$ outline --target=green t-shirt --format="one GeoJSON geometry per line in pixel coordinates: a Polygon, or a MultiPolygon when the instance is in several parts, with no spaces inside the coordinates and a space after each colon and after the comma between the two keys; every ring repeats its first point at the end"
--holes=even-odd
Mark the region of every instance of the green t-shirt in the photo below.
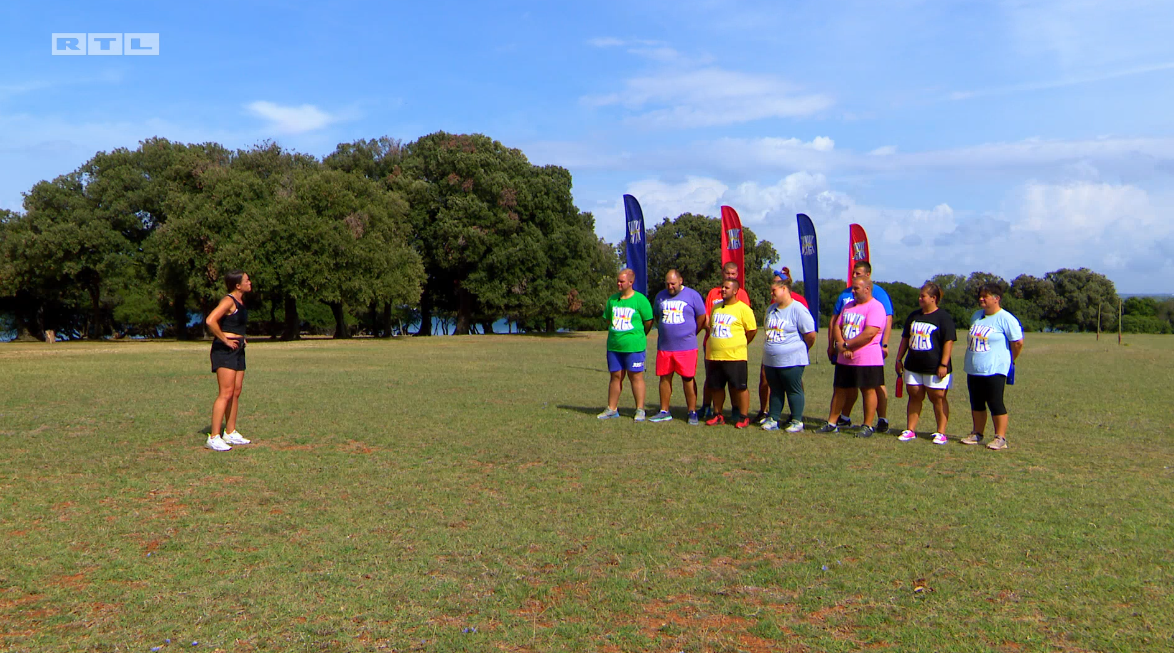
{"type": "Polygon", "coordinates": [[[620,353],[641,352],[646,350],[646,334],[643,322],[653,319],[652,307],[646,296],[637,292],[627,299],[622,299],[619,293],[611,295],[605,307],[604,318],[610,321],[607,342],[607,350],[620,353]]]}

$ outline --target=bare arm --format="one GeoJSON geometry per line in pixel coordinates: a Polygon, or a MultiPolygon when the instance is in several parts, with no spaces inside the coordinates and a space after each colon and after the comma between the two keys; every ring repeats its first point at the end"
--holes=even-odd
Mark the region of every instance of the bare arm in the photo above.
{"type": "Polygon", "coordinates": [[[696,319],[697,327],[695,334],[704,331],[707,327],[706,323],[707,319],[707,315],[698,315],[696,319]]]}
{"type": "Polygon", "coordinates": [[[801,335],[806,345],[808,350],[810,351],[816,341],[817,337],[816,331],[812,331],[801,335]]]}
{"type": "Polygon", "coordinates": [[[897,374],[903,374],[903,359],[908,349],[909,339],[910,338],[904,337],[901,340],[897,354],[894,368],[897,374]]]}
{"type": "Polygon", "coordinates": [[[747,344],[753,341],[757,333],[757,330],[750,330],[746,332],[747,344]]]}
{"type": "Polygon", "coordinates": [[[854,350],[862,347],[866,345],[880,333],[880,328],[872,326],[868,326],[863,329],[862,333],[851,339],[845,341],[845,348],[849,350],[854,350]]]}
{"type": "Polygon", "coordinates": [[[949,371],[948,364],[951,358],[954,341],[946,341],[943,345],[942,361],[940,363],[938,369],[938,378],[944,378],[949,371]]]}
{"type": "Polygon", "coordinates": [[[232,299],[226,296],[220,302],[217,306],[208,316],[205,321],[209,329],[215,338],[221,341],[227,346],[232,349],[236,349],[239,345],[239,341],[242,337],[235,334],[225,334],[220,327],[219,322],[235,305],[232,299]]]}
{"type": "Polygon", "coordinates": [[[651,331],[654,320],[645,320],[644,323],[644,328],[646,336],[651,331]]]}
{"type": "Polygon", "coordinates": [[[887,351],[891,334],[892,322],[893,320],[891,315],[886,315],[886,323],[883,334],[882,341],[881,339],[882,350],[885,356],[887,356],[887,351]]]}
{"type": "Polygon", "coordinates": [[[1021,340],[1011,342],[1010,346],[1012,357],[1012,363],[1019,357],[1024,345],[1024,339],[1019,339],[1021,340]]]}

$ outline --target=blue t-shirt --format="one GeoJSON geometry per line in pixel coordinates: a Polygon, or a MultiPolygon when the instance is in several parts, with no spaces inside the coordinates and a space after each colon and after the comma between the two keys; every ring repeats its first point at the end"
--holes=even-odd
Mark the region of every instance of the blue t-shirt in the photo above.
{"type": "MultiPolygon", "coordinates": [[[[887,316],[893,316],[893,309],[891,301],[885,290],[879,284],[873,283],[872,297],[881,303],[885,310],[887,316]]],[[[841,314],[846,303],[853,300],[854,298],[851,288],[846,288],[838,297],[834,307],[833,314],[836,315],[841,314]]]]}
{"type": "Polygon", "coordinates": [[[983,310],[979,310],[972,316],[965,359],[965,372],[970,375],[982,376],[1007,375],[1012,361],[1009,343],[1023,339],[1023,332],[1019,321],[1008,311],[1000,309],[997,313],[987,316],[983,310]]]}
{"type": "Polygon", "coordinates": [[[661,291],[656,295],[653,308],[658,327],[658,351],[688,351],[698,349],[697,338],[697,317],[706,315],[705,302],[697,291],[683,286],[676,296],[670,295],[667,289],[661,291]]]}
{"type": "Polygon", "coordinates": [[[802,335],[816,331],[813,318],[808,309],[797,301],[793,301],[788,307],[782,308],[772,303],[765,314],[766,336],[762,364],[769,367],[784,367],[805,366],[809,364],[808,349],[802,335]]]}

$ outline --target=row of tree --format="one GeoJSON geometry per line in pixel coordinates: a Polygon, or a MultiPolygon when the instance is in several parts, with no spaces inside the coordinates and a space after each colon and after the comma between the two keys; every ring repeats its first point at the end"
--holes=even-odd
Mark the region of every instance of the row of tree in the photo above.
{"type": "MultiPolygon", "coordinates": [[[[50,329],[74,338],[129,334],[199,337],[199,321],[223,295],[222,276],[230,269],[245,269],[254,281],[252,330],[291,340],[311,326],[347,338],[356,328],[372,335],[390,335],[418,322],[417,335],[431,335],[435,319],[450,323],[454,333],[489,332],[502,317],[516,322],[523,331],[607,328],[600,314],[623,260],[623,249],[596,237],[593,217],[573,205],[570,172],[557,166],[534,166],[518,151],[482,135],[455,135],[437,132],[406,145],[388,138],[343,143],[321,160],[267,143],[235,152],[214,143],[180,144],[156,137],[136,148],[101,152],[73,172],[35,185],[25,196],[23,212],[0,211],[0,330],[40,339],[50,329]]],[[[979,285],[993,281],[1005,288],[1004,304],[1030,329],[1092,330],[1117,328],[1118,295],[1110,279],[1086,269],[1061,269],[1038,278],[1023,274],[1009,282],[985,272],[934,277],[945,293],[943,305],[960,325],[969,325],[979,285]]],[[[687,213],[652,226],[647,233],[650,295],[660,291],[668,268],[678,268],[687,285],[704,292],[721,281],[720,221],[714,217],[687,213]]],[[[1174,299],[1128,298],[1120,325],[1125,331],[1174,332],[1174,299]]],[[[776,249],[745,228],[746,287],[761,318],[776,249]]],[[[901,282],[884,283],[900,319],[916,308],[918,289],[901,282]]],[[[822,324],[826,323],[844,281],[828,278],[820,281],[822,324]]]]}
{"type": "Polygon", "coordinates": [[[287,339],[297,338],[304,326],[298,307],[324,304],[332,313],[335,337],[349,337],[352,325],[383,336],[405,321],[419,320],[421,335],[429,335],[435,315],[453,315],[456,333],[469,333],[477,321],[490,324],[502,316],[551,331],[561,322],[589,315],[593,325],[613,284],[617,262],[613,248],[595,235],[593,217],[573,206],[570,173],[561,167],[531,165],[522,153],[482,135],[435,133],[407,145],[385,138],[343,144],[321,160],[267,143],[234,152],[214,143],[186,145],[155,137],[135,148],[98,153],[76,171],[35,185],[25,196],[24,213],[0,212],[0,311],[21,336],[43,338],[46,329],[88,338],[133,333],[195,337],[200,330],[188,328],[192,314],[206,314],[225,293],[221,278],[229,269],[247,270],[259,292],[249,301],[266,317],[256,327],[287,339]]]}

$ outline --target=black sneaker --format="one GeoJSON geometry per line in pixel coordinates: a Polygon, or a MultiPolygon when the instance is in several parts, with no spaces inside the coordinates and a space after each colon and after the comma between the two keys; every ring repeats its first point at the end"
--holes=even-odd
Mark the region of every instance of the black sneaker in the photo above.
{"type": "Polygon", "coordinates": [[[874,430],[872,427],[865,425],[860,428],[855,437],[860,438],[866,438],[870,437],[874,434],[874,430]]]}
{"type": "Polygon", "coordinates": [[[852,422],[850,418],[846,418],[842,415],[837,418],[837,422],[836,424],[838,427],[847,428],[852,426],[852,422]]]}
{"type": "Polygon", "coordinates": [[[817,433],[839,433],[839,427],[829,422],[822,426],[815,431],[817,433]]]}
{"type": "Polygon", "coordinates": [[[879,418],[875,430],[878,433],[886,433],[889,428],[889,423],[887,419],[883,418],[879,418]]]}
{"type": "Polygon", "coordinates": [[[759,411],[756,415],[753,420],[752,420],[754,424],[763,424],[769,417],[769,413],[765,411],[759,411]]]}

